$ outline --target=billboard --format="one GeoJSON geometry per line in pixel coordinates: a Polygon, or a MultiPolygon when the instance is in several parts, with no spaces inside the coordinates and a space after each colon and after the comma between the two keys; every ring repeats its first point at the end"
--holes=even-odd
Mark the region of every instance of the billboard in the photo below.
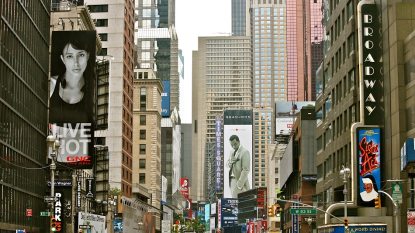
{"type": "Polygon", "coordinates": [[[380,196],[377,191],[381,186],[381,150],[382,152],[381,143],[381,129],[378,127],[358,127],[356,131],[357,137],[356,136],[357,141],[356,146],[358,166],[357,173],[358,186],[357,190],[359,193],[357,194],[358,200],[358,204],[361,206],[366,206],[371,207],[375,206],[374,201],[375,198],[380,196]]]}
{"type": "Polygon", "coordinates": [[[92,168],[93,136],[96,118],[96,88],[97,84],[95,71],[96,39],[96,31],[52,31],[51,65],[49,113],[50,133],[56,136],[60,141],[60,147],[57,153],[57,161],[76,168],[92,168]]]}
{"type": "Polygon", "coordinates": [[[415,139],[413,138],[407,138],[407,140],[406,140],[401,148],[401,171],[405,170],[409,162],[410,163],[414,163],[415,161],[415,142],[414,144],[415,139]]]}
{"type": "Polygon", "coordinates": [[[180,178],[180,191],[183,196],[186,200],[189,199],[189,179],[184,177],[185,178],[180,178]]]}
{"type": "Polygon", "coordinates": [[[223,143],[222,145],[223,139],[223,119],[219,116],[217,116],[215,122],[215,164],[214,169],[215,167],[215,189],[217,193],[219,193],[223,192],[223,143]]]}
{"type": "Polygon", "coordinates": [[[161,99],[162,97],[161,104],[161,108],[162,108],[161,112],[161,116],[164,117],[170,117],[170,81],[162,81],[163,87],[163,91],[161,94],[161,99]]]}
{"type": "Polygon", "coordinates": [[[101,233],[106,233],[107,231],[106,226],[105,228],[106,222],[106,217],[104,216],[89,213],[79,212],[78,217],[78,229],[85,229],[82,227],[86,226],[90,226],[87,228],[89,228],[88,232],[101,233]]]}
{"type": "Polygon", "coordinates": [[[224,149],[224,171],[223,176],[224,188],[223,197],[228,198],[237,198],[238,194],[251,189],[253,177],[252,172],[252,110],[224,110],[224,135],[223,139],[224,141],[223,145],[224,149]]]}
{"type": "Polygon", "coordinates": [[[366,1],[361,1],[358,5],[358,40],[359,62],[360,88],[362,94],[360,96],[360,118],[365,125],[379,125],[383,124],[384,118],[383,95],[382,47],[381,38],[381,27],[378,14],[378,7],[375,2],[369,3],[366,1]]]}
{"type": "Polygon", "coordinates": [[[221,227],[225,228],[226,227],[231,227],[238,224],[238,199],[232,198],[222,198],[220,204],[221,202],[220,207],[218,206],[221,210],[221,213],[219,217],[218,215],[218,222],[220,219],[221,223],[221,227]]]}
{"type": "Polygon", "coordinates": [[[313,101],[288,102],[287,102],[288,101],[280,101],[275,103],[276,120],[276,131],[275,129],[276,135],[289,135],[291,132],[294,123],[294,121],[295,123],[297,112],[298,114],[302,107],[310,105],[315,107],[315,102],[313,101]]]}

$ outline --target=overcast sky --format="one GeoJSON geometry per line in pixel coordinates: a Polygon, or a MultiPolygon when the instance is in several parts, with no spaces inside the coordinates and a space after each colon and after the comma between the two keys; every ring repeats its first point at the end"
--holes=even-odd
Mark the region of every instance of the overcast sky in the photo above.
{"type": "Polygon", "coordinates": [[[184,70],[185,75],[184,80],[180,80],[180,112],[182,123],[191,123],[191,107],[192,100],[191,96],[192,76],[192,51],[197,50],[198,36],[224,35],[231,32],[231,0],[176,0],[176,28],[179,40],[179,49],[183,50],[185,71],[184,70]]]}

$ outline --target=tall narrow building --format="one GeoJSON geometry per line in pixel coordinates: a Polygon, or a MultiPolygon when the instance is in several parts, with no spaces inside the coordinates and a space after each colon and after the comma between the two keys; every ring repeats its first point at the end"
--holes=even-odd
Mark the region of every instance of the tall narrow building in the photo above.
{"type": "Polygon", "coordinates": [[[133,118],[132,112],[133,106],[133,71],[134,61],[133,57],[134,43],[133,39],[134,35],[134,0],[121,1],[105,0],[89,0],[88,7],[95,22],[97,32],[101,36],[102,45],[101,56],[107,56],[112,58],[110,71],[109,86],[109,101],[108,130],[95,131],[95,136],[108,146],[109,158],[109,180],[111,188],[119,188],[125,197],[131,197],[132,193],[132,138],[133,134],[132,130],[133,118]]]}
{"type": "Polygon", "coordinates": [[[0,232],[14,232],[18,229],[30,229],[35,232],[48,232],[48,220],[38,214],[46,208],[43,198],[45,194],[46,161],[47,155],[46,147],[48,104],[49,42],[50,34],[50,0],[15,1],[1,0],[0,5],[0,128],[0,188],[1,192],[0,211],[0,232]],[[28,208],[33,215],[30,219],[26,215],[28,208]]]}
{"type": "Polygon", "coordinates": [[[249,19],[250,0],[232,0],[231,5],[231,15],[232,35],[235,36],[249,36],[250,34],[250,17],[249,19]]]}
{"type": "Polygon", "coordinates": [[[209,174],[207,169],[209,160],[208,154],[210,154],[215,143],[216,135],[215,129],[216,117],[223,114],[223,110],[228,109],[252,109],[252,82],[250,37],[232,37],[199,37],[198,51],[193,51],[193,106],[192,110],[193,128],[193,137],[192,152],[197,158],[193,159],[193,171],[191,183],[191,196],[200,200],[205,200],[208,192],[207,186],[208,182],[209,174]]]}

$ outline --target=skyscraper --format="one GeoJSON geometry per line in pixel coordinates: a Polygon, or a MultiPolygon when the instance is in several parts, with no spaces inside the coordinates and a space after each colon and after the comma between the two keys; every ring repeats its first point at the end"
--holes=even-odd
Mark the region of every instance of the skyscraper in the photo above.
{"type": "Polygon", "coordinates": [[[31,229],[38,232],[48,232],[46,219],[37,214],[46,208],[43,198],[45,194],[45,179],[46,173],[44,169],[47,155],[46,147],[48,103],[49,42],[50,28],[49,24],[50,20],[49,8],[51,4],[51,0],[15,1],[1,0],[0,5],[0,109],[0,186],[1,193],[0,210],[0,232],[13,232],[17,229],[31,229]],[[32,218],[26,217],[28,208],[32,214],[32,218]]]}
{"type": "Polygon", "coordinates": [[[131,197],[132,193],[132,131],[133,117],[132,113],[133,103],[133,67],[134,63],[133,58],[134,40],[133,42],[134,30],[134,1],[130,0],[123,1],[101,0],[92,0],[88,2],[88,7],[95,22],[97,32],[100,36],[102,41],[102,50],[100,55],[112,57],[109,84],[109,101],[108,130],[95,131],[95,137],[97,137],[108,146],[109,158],[109,180],[111,188],[119,188],[125,197],[131,197]]]}
{"type": "Polygon", "coordinates": [[[191,183],[191,196],[200,200],[204,200],[208,191],[207,189],[208,173],[207,166],[209,158],[207,156],[212,150],[215,140],[215,124],[216,116],[223,114],[223,110],[228,109],[252,109],[252,87],[251,54],[250,41],[249,37],[232,37],[200,37],[199,40],[198,50],[193,52],[193,106],[192,110],[193,128],[193,155],[198,156],[193,161],[193,171],[191,183]]]}
{"type": "Polygon", "coordinates": [[[249,36],[250,34],[250,20],[249,15],[250,1],[248,0],[232,0],[231,6],[232,10],[231,14],[232,24],[232,35],[235,36],[249,36]]]}

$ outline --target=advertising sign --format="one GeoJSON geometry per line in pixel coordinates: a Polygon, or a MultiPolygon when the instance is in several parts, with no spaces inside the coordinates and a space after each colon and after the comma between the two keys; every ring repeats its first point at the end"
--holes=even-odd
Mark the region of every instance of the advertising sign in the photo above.
{"type": "Polygon", "coordinates": [[[415,209],[408,209],[407,214],[407,221],[408,233],[415,233],[415,209]]]}
{"type": "Polygon", "coordinates": [[[375,3],[369,3],[366,1],[361,1],[358,5],[358,22],[359,62],[360,86],[363,93],[360,97],[360,110],[362,122],[367,125],[378,125],[383,124],[384,115],[383,98],[383,84],[382,61],[381,33],[377,7],[375,3]]]}
{"type": "Polygon", "coordinates": [[[50,90],[49,88],[50,98],[49,118],[50,128],[50,133],[56,136],[60,142],[60,146],[57,152],[57,161],[75,168],[92,168],[93,139],[96,116],[96,88],[97,84],[95,70],[95,65],[96,31],[52,31],[51,65],[50,90]]]}
{"type": "Polygon", "coordinates": [[[180,191],[183,196],[185,199],[189,199],[189,182],[188,178],[184,177],[185,178],[180,178],[180,191]]]}
{"type": "MultiPolygon", "coordinates": [[[[387,225],[385,224],[349,224],[349,231],[355,233],[369,233],[367,232],[374,233],[386,233],[387,231],[387,225]]],[[[321,233],[344,233],[345,229],[343,224],[338,224],[334,225],[327,225],[318,227],[318,232],[321,233]]]]}
{"type": "Polygon", "coordinates": [[[86,197],[89,198],[93,198],[94,196],[93,192],[94,190],[95,182],[94,178],[86,178],[86,197]]]}
{"type": "Polygon", "coordinates": [[[223,192],[223,143],[222,145],[223,139],[223,133],[222,135],[223,127],[223,120],[219,115],[216,119],[215,124],[215,145],[216,143],[215,150],[215,182],[216,192],[220,193],[223,192]]]}
{"type": "Polygon", "coordinates": [[[401,170],[404,170],[408,164],[409,163],[414,163],[415,161],[415,142],[414,144],[415,139],[413,138],[407,138],[407,139],[404,144],[401,148],[401,170]]]}
{"type": "Polygon", "coordinates": [[[222,221],[221,222],[221,226],[224,228],[227,227],[231,227],[237,225],[238,219],[238,199],[228,198],[222,198],[221,201],[221,207],[220,205],[221,211],[221,217],[220,219],[218,215],[218,220],[222,221]]]}
{"type": "Polygon", "coordinates": [[[89,213],[79,212],[78,217],[78,226],[84,225],[89,226],[92,232],[101,233],[106,233],[107,231],[106,227],[105,229],[106,217],[104,216],[98,215],[89,213]]]}
{"type": "Polygon", "coordinates": [[[205,222],[205,229],[209,229],[210,225],[210,204],[205,204],[204,218],[205,222]]]}
{"type": "Polygon", "coordinates": [[[358,205],[363,206],[374,207],[374,199],[379,196],[380,196],[377,191],[381,184],[381,170],[380,166],[381,162],[381,132],[380,128],[376,127],[360,127],[356,129],[357,137],[357,149],[358,173],[357,171],[358,189],[358,205]]]}
{"type": "Polygon", "coordinates": [[[218,225],[217,223],[219,230],[222,226],[222,201],[220,198],[218,201],[218,225]]]}
{"type": "Polygon", "coordinates": [[[252,130],[252,110],[225,110],[224,113],[224,159],[224,193],[223,197],[228,198],[237,198],[239,193],[250,190],[252,187],[252,130]]]}
{"type": "Polygon", "coordinates": [[[62,207],[63,202],[64,200],[63,193],[59,192],[57,192],[55,193],[54,212],[52,213],[51,222],[51,226],[52,230],[54,227],[55,231],[56,232],[65,232],[63,225],[64,214],[64,210],[62,207]]]}
{"type": "Polygon", "coordinates": [[[170,81],[162,81],[163,87],[163,91],[161,94],[162,101],[161,104],[161,109],[162,107],[161,113],[162,117],[170,117],[170,81]]]}

